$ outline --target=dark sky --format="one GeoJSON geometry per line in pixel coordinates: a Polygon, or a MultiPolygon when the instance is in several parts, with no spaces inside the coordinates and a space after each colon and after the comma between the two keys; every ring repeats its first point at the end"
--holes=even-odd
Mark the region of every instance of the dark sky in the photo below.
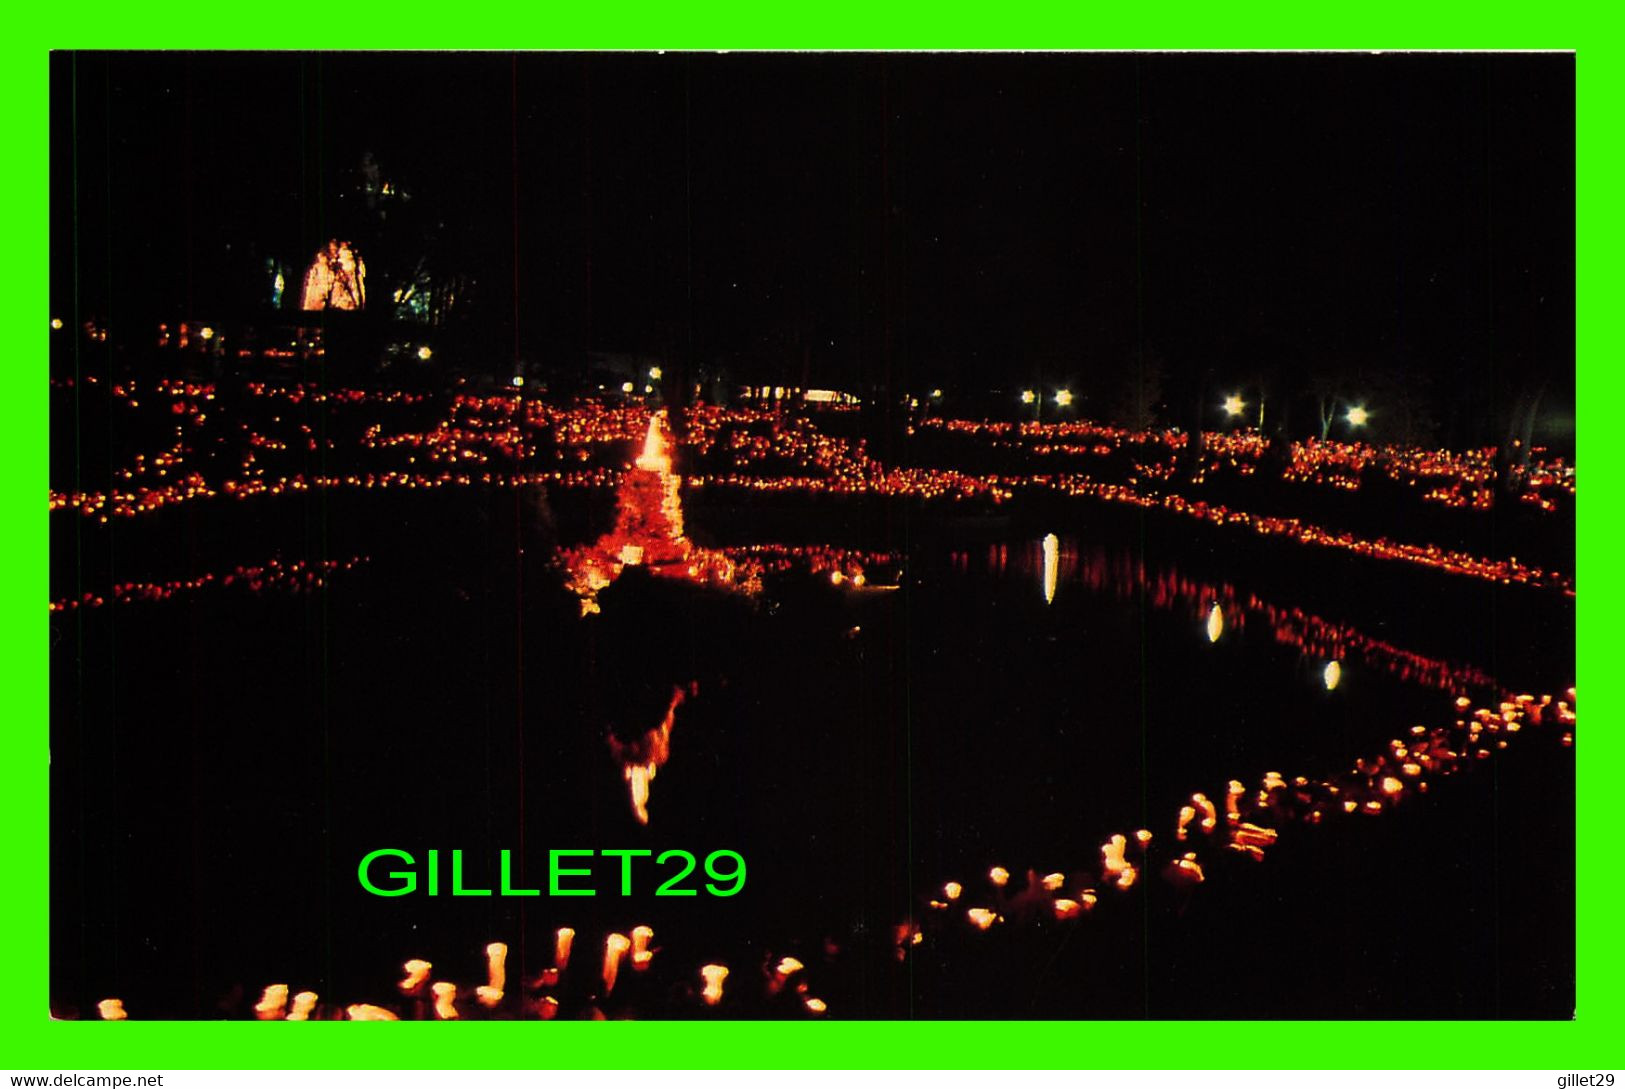
{"type": "Polygon", "coordinates": [[[320,240],[346,234],[384,265],[410,231],[439,230],[441,251],[478,281],[473,302],[483,329],[541,361],[587,348],[807,360],[817,382],[907,376],[911,382],[981,388],[1045,378],[1081,381],[1146,347],[1172,359],[1339,354],[1397,359],[1454,382],[1495,369],[1552,368],[1572,391],[1574,66],[1572,55],[767,55],[463,54],[189,55],[56,55],[53,70],[54,292],[90,311],[128,317],[232,307],[267,254],[303,265],[320,240]],[[376,240],[350,186],[364,151],[413,196],[411,222],[376,240]]]}

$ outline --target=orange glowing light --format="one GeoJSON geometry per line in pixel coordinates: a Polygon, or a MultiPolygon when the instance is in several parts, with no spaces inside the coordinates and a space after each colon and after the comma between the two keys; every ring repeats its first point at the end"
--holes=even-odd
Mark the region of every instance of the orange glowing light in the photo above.
{"type": "Polygon", "coordinates": [[[1382,779],[1380,785],[1382,791],[1390,796],[1399,794],[1403,788],[1403,784],[1399,779],[1389,776],[1382,779]]]}
{"type": "Polygon", "coordinates": [[[257,1020],[280,1020],[284,1015],[289,995],[289,987],[284,984],[273,984],[265,987],[260,1000],[254,1008],[257,1020]]]}
{"type": "Polygon", "coordinates": [[[1056,919],[1070,919],[1078,917],[1083,909],[1079,902],[1071,899],[1059,898],[1054,901],[1053,908],[1056,919]]]}
{"type": "Polygon", "coordinates": [[[807,997],[804,1003],[806,1009],[811,1013],[817,1015],[821,1015],[827,1011],[827,1005],[824,1000],[816,997],[807,997]]]}
{"type": "Polygon", "coordinates": [[[398,988],[403,994],[412,995],[417,994],[432,968],[432,964],[426,960],[415,959],[405,962],[404,969],[408,975],[398,983],[398,988]]]}
{"type": "Polygon", "coordinates": [[[286,1019],[290,1021],[307,1021],[318,1003],[318,994],[310,991],[303,991],[294,995],[292,1007],[286,1019]]]}
{"type": "Polygon", "coordinates": [[[642,972],[647,969],[652,960],[653,952],[648,948],[653,936],[653,929],[645,925],[641,925],[633,929],[632,934],[631,961],[634,971],[642,972]]]}
{"type": "Polygon", "coordinates": [[[572,928],[563,927],[558,929],[556,933],[555,956],[555,969],[560,972],[564,971],[568,966],[575,932],[572,928]]]}
{"type": "Polygon", "coordinates": [[[1042,880],[1043,888],[1049,891],[1057,891],[1061,889],[1065,882],[1065,877],[1064,873],[1054,872],[1044,876],[1042,880]]]}
{"type": "Polygon", "coordinates": [[[626,952],[630,949],[631,943],[627,936],[619,933],[612,933],[607,937],[602,965],[602,976],[606,995],[612,992],[617,981],[620,964],[626,952]]]}
{"type": "Polygon", "coordinates": [[[944,885],[944,895],[949,902],[957,900],[962,893],[963,889],[961,883],[950,881],[944,885]]]}
{"type": "Polygon", "coordinates": [[[700,973],[703,983],[702,997],[707,1006],[715,1006],[719,1004],[723,996],[723,985],[730,971],[727,967],[715,964],[707,964],[700,969],[700,973]]]}
{"type": "Polygon", "coordinates": [[[993,885],[1001,888],[1007,885],[1010,878],[1009,872],[1001,866],[994,866],[989,873],[989,878],[993,885]]]}
{"type": "Polygon", "coordinates": [[[128,1015],[124,1008],[121,1000],[116,998],[109,998],[98,1002],[98,1014],[102,1020],[111,1021],[119,1021],[127,1019],[128,1015]]]}
{"type": "Polygon", "coordinates": [[[392,1012],[379,1006],[368,1004],[352,1004],[346,1008],[347,1017],[354,1021],[396,1021],[400,1019],[392,1012]]]}
{"type": "Polygon", "coordinates": [[[434,983],[431,988],[434,1001],[434,1011],[438,1020],[454,1020],[459,1019],[459,1014],[454,1004],[457,991],[455,984],[443,981],[434,983]]]}
{"type": "Polygon", "coordinates": [[[978,907],[967,910],[967,919],[980,930],[986,931],[1000,918],[993,910],[978,907]]]}
{"type": "Polygon", "coordinates": [[[1224,627],[1224,617],[1223,612],[1219,604],[1215,603],[1210,610],[1206,624],[1206,631],[1210,642],[1216,643],[1223,633],[1224,627]]]}

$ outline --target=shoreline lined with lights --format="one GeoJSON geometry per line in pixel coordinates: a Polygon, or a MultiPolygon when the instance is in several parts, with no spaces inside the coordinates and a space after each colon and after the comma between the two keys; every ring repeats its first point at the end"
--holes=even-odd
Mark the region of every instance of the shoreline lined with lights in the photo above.
{"type": "MultiPolygon", "coordinates": [[[[1560,697],[1520,694],[1493,707],[1475,707],[1465,696],[1455,699],[1450,725],[1413,726],[1375,753],[1321,779],[1267,771],[1255,788],[1233,779],[1212,795],[1196,790],[1162,828],[1110,834],[1100,845],[1099,860],[1045,873],[1030,867],[1021,886],[1013,886],[1011,871],[996,863],[985,872],[985,885],[948,879],[918,897],[921,912],[890,928],[892,959],[901,964],[951,929],[970,934],[1039,921],[1075,926],[1127,904],[1152,876],[1177,889],[1195,890],[1232,859],[1263,863],[1287,829],[1373,819],[1431,793],[1432,783],[1470,772],[1528,733],[1555,735],[1563,748],[1573,749],[1577,717],[1575,689],[1560,697]]],[[[810,967],[795,956],[764,950],[754,980],[740,985],[741,972],[715,960],[662,977],[664,991],[642,988],[628,997],[623,968],[640,978],[663,951],[651,926],[638,925],[626,930],[607,927],[590,949],[602,949],[600,960],[581,965],[577,929],[562,925],[553,932],[551,963],[512,979],[505,942],[485,945],[485,983],[458,982],[435,973],[433,963],[416,957],[402,962],[403,978],[360,1001],[324,1001],[317,992],[278,982],[266,985],[251,1012],[256,1020],[556,1020],[636,1016],[639,999],[694,1016],[751,1002],[753,1012],[818,1018],[831,1011],[817,992],[831,993],[831,976],[840,972],[842,944],[825,937],[823,964],[810,967]]],[[[105,997],[95,1005],[103,1020],[129,1020],[131,1013],[121,998],[105,997]]],[[[811,948],[818,944],[786,939],[777,949],[811,948]]]]}

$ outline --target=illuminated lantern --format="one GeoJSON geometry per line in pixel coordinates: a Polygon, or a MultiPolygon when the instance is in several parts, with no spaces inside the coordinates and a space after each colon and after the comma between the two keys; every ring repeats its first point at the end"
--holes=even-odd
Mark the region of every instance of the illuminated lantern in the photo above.
{"type": "Polygon", "coordinates": [[[432,985],[431,990],[434,1000],[434,1008],[437,1019],[450,1020],[459,1019],[459,1014],[455,1007],[456,988],[455,984],[448,982],[437,982],[432,985]]]}
{"type": "Polygon", "coordinates": [[[305,991],[294,994],[292,1008],[288,1015],[287,1020],[292,1021],[304,1021],[308,1020],[318,1001],[318,996],[315,992],[305,991]]]}
{"type": "Polygon", "coordinates": [[[700,969],[703,985],[702,998],[708,1006],[715,1006],[719,1004],[722,998],[724,983],[729,973],[729,969],[724,966],[713,964],[707,964],[700,969]]]}
{"type": "Polygon", "coordinates": [[[624,934],[612,933],[607,937],[602,966],[602,975],[606,995],[612,992],[618,977],[619,966],[623,957],[631,945],[630,941],[624,934]]]}
{"type": "Polygon", "coordinates": [[[359,1021],[397,1021],[398,1017],[390,1011],[372,1004],[354,1004],[347,1007],[346,1013],[350,1020],[359,1021]]]}
{"type": "Polygon", "coordinates": [[[407,976],[398,985],[399,990],[405,995],[416,995],[433,967],[430,962],[419,959],[407,961],[404,966],[407,976]]]}
{"type": "Polygon", "coordinates": [[[254,1008],[257,1020],[272,1020],[281,1019],[284,1014],[288,998],[288,987],[284,984],[272,984],[265,988],[259,1001],[254,1008]]]}
{"type": "Polygon", "coordinates": [[[641,925],[633,929],[632,934],[631,961],[634,971],[642,972],[646,970],[652,960],[653,953],[649,948],[649,943],[652,939],[653,933],[652,928],[645,925],[641,925]]]}
{"type": "Polygon", "coordinates": [[[988,909],[979,907],[970,909],[966,912],[968,920],[980,930],[986,931],[1000,918],[996,913],[988,909]]]}

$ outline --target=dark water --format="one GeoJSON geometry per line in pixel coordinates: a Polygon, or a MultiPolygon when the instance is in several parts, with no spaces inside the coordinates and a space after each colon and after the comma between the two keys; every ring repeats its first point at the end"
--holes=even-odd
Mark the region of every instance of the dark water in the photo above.
{"type": "MultiPolygon", "coordinates": [[[[504,497],[320,519],[323,546],[340,555],[355,525],[373,526],[368,565],[311,594],[210,591],[169,602],[53,616],[53,1002],[65,1012],[117,993],[134,1016],[241,1016],[270,981],[342,1002],[387,1002],[409,956],[435,961],[438,978],[483,983],[483,944],[508,942],[511,975],[532,975],[551,960],[554,927],[577,929],[576,1010],[608,931],[653,925],[660,954],[601,1007],[610,1015],[697,1016],[695,971],[709,960],[732,966],[727,1016],[789,1016],[794,1007],[760,996],[759,965],[795,954],[834,1015],[853,1017],[1390,1017],[1569,1016],[1573,1005],[1573,752],[1537,738],[1386,817],[1289,829],[1264,864],[1213,856],[1207,883],[1188,894],[1151,879],[1078,925],[1016,919],[988,934],[933,920],[923,901],[948,878],[967,885],[966,903],[993,902],[983,874],[996,864],[1016,875],[1097,868],[1104,838],[1145,826],[1164,836],[1193,790],[1221,798],[1227,779],[1337,774],[1415,724],[1449,721],[1455,692],[1558,691],[1572,681],[1572,603],[1391,571],[1233,551],[1199,537],[1155,541],[1131,520],[1061,526],[1054,601],[1043,595],[1040,531],[924,525],[900,544],[908,569],[897,590],[854,593],[805,576],[779,578],[757,602],[629,576],[602,595],[603,616],[583,621],[549,565],[551,526],[504,497]],[[649,878],[621,898],[612,864],[599,871],[594,899],[374,898],[358,888],[356,860],[377,847],[467,852],[473,882],[489,887],[499,848],[523,857],[523,885],[543,881],[549,848],[734,849],[748,860],[748,884],[738,897],[654,898],[649,878]],[[1385,652],[1349,653],[1334,692],[1322,680],[1326,657],[1279,637],[1267,617],[1293,609],[1476,682],[1438,688],[1385,652]],[[670,761],[653,781],[648,828],[635,823],[607,736],[630,737],[657,724],[676,684],[698,689],[677,712],[670,761]],[[900,965],[891,955],[892,925],[925,918],[929,940],[900,965]],[[1227,633],[1211,643],[1204,625],[1213,601],[1226,601],[1227,633]]],[[[283,519],[257,539],[269,542],[316,535],[316,520],[283,519]]],[[[748,518],[711,531],[751,540],[748,518]]],[[[833,529],[864,535],[860,517],[833,529]]]]}

